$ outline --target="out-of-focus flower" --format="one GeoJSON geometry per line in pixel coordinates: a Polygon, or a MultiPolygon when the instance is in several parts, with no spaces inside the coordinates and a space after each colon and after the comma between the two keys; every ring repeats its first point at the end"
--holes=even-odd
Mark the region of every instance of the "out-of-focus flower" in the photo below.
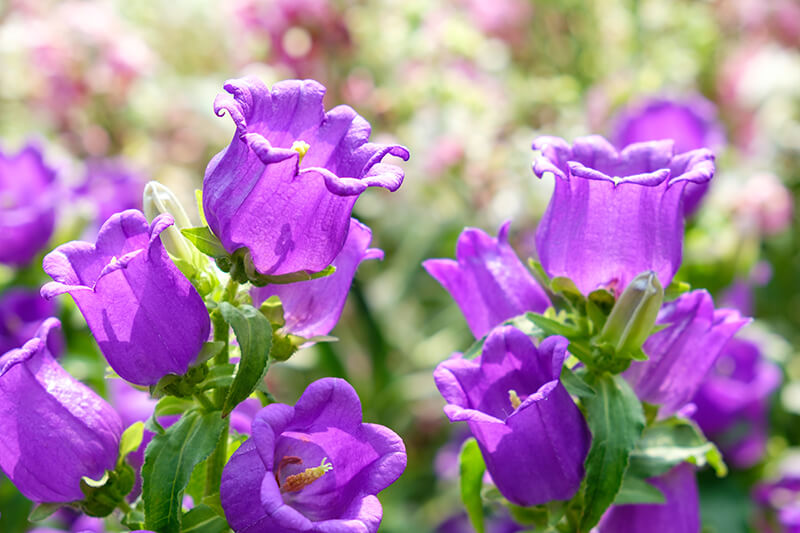
{"type": "Polygon", "coordinates": [[[326,89],[316,81],[286,81],[275,84],[271,91],[257,78],[229,80],[224,86],[228,94],[219,94],[213,105],[217,114],[230,113],[237,127],[236,134],[228,147],[212,159],[206,171],[203,187],[204,211],[210,227],[230,253],[244,246],[249,249],[256,270],[263,274],[279,275],[299,271],[321,272],[338,255],[345,243],[349,227],[352,208],[359,195],[370,186],[378,186],[394,191],[402,184],[403,172],[400,167],[380,162],[388,154],[407,160],[409,153],[403,146],[368,143],[371,126],[349,106],[338,106],[326,113],[321,103],[326,89]]]}
{"type": "Polygon", "coordinates": [[[14,266],[23,266],[30,262],[42,249],[51,237],[55,223],[55,210],[57,195],[54,170],[45,164],[41,150],[33,144],[28,144],[15,154],[7,154],[0,151],[0,262],[14,266]]]}
{"type": "Polygon", "coordinates": [[[664,504],[634,504],[613,506],[606,512],[597,529],[598,533],[647,533],[655,531],[659,533],[698,533],[701,527],[700,520],[698,490],[693,466],[683,462],[664,475],[646,480],[651,484],[661,490],[665,498],[664,504]]]}
{"type": "MultiPolygon", "coordinates": [[[[698,94],[680,99],[661,97],[651,98],[636,103],[622,111],[616,118],[614,128],[614,143],[619,149],[636,142],[670,139],[675,142],[675,152],[680,153],[702,148],[716,150],[722,147],[725,141],[724,129],[718,119],[715,105],[698,94]]],[[[683,209],[685,214],[690,214],[696,210],[708,188],[709,182],[687,184],[685,191],[683,209]]]]}
{"type": "Polygon", "coordinates": [[[693,416],[707,437],[719,445],[727,461],[741,468],[748,468],[760,460],[766,449],[768,396],[781,384],[781,372],[777,366],[763,358],[759,348],[755,343],[746,340],[734,338],[727,343],[714,367],[692,400],[697,409],[693,416]]]}
{"type": "Polygon", "coordinates": [[[759,531],[763,533],[797,533],[800,529],[800,476],[792,472],[773,482],[759,483],[753,490],[752,497],[758,507],[756,517],[756,523],[759,531]]]}
{"type": "Polygon", "coordinates": [[[497,239],[476,228],[466,228],[459,237],[456,252],[457,260],[443,259],[432,259],[424,262],[423,266],[451,295],[460,308],[476,338],[481,338],[495,326],[508,319],[528,311],[543,312],[550,304],[545,293],[519,259],[508,242],[509,221],[500,226],[497,239]]]}
{"type": "Polygon", "coordinates": [[[202,298],[172,262],[159,239],[159,234],[173,223],[170,215],[160,215],[150,226],[141,211],[129,210],[114,215],[101,227],[96,244],[76,240],[60,246],[44,258],[43,268],[55,281],[46,284],[40,292],[48,299],[64,293],[72,295],[111,367],[123,378],[138,385],[153,385],[167,373],[184,374],[199,352],[210,332],[210,320],[202,298]]]}
{"type": "Polygon", "coordinates": [[[715,156],[708,150],[702,149],[675,155],[672,141],[656,141],[632,144],[619,152],[600,136],[577,138],[572,146],[562,139],[553,137],[539,137],[532,146],[543,153],[534,164],[534,173],[541,178],[548,172],[555,175],[555,190],[536,234],[537,249],[544,269],[551,276],[568,276],[584,294],[603,287],[621,293],[630,280],[643,271],[654,270],[663,287],[668,286],[681,263],[683,235],[683,196],[687,183],[705,183],[713,177],[715,156]]]}
{"type": "Polygon", "coordinates": [[[511,502],[525,506],[537,505],[553,500],[570,499],[578,489],[584,473],[583,463],[588,452],[591,437],[583,416],[559,380],[563,362],[567,356],[567,340],[561,337],[549,337],[537,348],[528,336],[510,325],[494,329],[487,338],[481,356],[473,360],[464,359],[460,353],[441,363],[434,372],[435,384],[447,402],[445,413],[452,422],[466,421],[478,442],[489,473],[500,492],[511,502]]]}
{"type": "Polygon", "coordinates": [[[143,176],[130,168],[127,163],[119,159],[92,159],[87,162],[84,181],[73,192],[92,206],[92,218],[95,222],[90,228],[97,228],[115,213],[130,209],[142,209],[142,195],[145,184],[143,176]]]}
{"type": "MultiPolygon", "coordinates": [[[[525,526],[520,525],[512,520],[508,513],[504,513],[487,517],[485,523],[486,533],[514,533],[526,530],[525,526]]],[[[448,519],[436,528],[436,533],[473,533],[474,529],[470,522],[466,513],[462,513],[448,519]]]]}
{"type": "MultiPolygon", "coordinates": [[[[56,305],[42,298],[38,290],[29,290],[21,288],[11,288],[0,295],[0,353],[4,353],[23,344],[34,335],[43,321],[56,314],[56,305]]],[[[56,331],[49,335],[48,350],[54,355],[58,355],[62,347],[62,340],[56,331]]]]}
{"type": "Polygon", "coordinates": [[[114,468],[118,455],[119,441],[123,429],[121,420],[111,406],[87,387],[72,377],[57,364],[47,348],[48,338],[54,328],[60,327],[59,321],[53,318],[45,321],[35,336],[21,347],[5,353],[0,359],[0,446],[0,466],[6,475],[26,497],[35,502],[69,502],[83,499],[80,483],[82,477],[101,478],[106,470],[114,468]]]}
{"type": "Polygon", "coordinates": [[[380,425],[362,423],[361,404],[355,391],[344,379],[324,378],[309,385],[294,407],[283,404],[272,404],[262,409],[253,422],[253,436],[238,448],[224,469],[221,488],[221,501],[230,525],[235,532],[262,533],[280,531],[288,533],[307,532],[357,531],[371,533],[377,532],[382,516],[382,508],[375,495],[395,481],[406,467],[406,453],[402,440],[392,431],[380,425]]]}
{"type": "Polygon", "coordinates": [[[743,186],[737,189],[731,201],[733,213],[737,223],[756,228],[762,235],[772,235],[780,232],[788,228],[792,222],[794,204],[792,194],[782,182],[772,173],[761,173],[752,176],[746,180],[743,186]]]}
{"type": "Polygon", "coordinates": [[[486,34],[506,41],[510,44],[520,44],[529,32],[529,25],[533,13],[532,4],[524,0],[501,0],[490,2],[482,0],[463,0],[475,25],[486,34]]]}
{"type": "Polygon", "coordinates": [[[350,227],[344,247],[331,263],[336,269],[333,274],[318,279],[282,285],[271,285],[251,290],[253,302],[258,305],[275,294],[280,298],[284,311],[284,331],[305,338],[327,335],[338,322],[357,268],[361,261],[369,259],[383,259],[383,250],[368,248],[372,237],[371,229],[355,219],[351,218],[350,227]]]}
{"type": "Polygon", "coordinates": [[[676,412],[692,399],[709,371],[713,367],[725,345],[738,330],[749,321],[733,309],[714,309],[712,298],[706,290],[695,290],[665,304],[659,313],[656,324],[668,326],[654,334],[643,344],[643,350],[649,356],[649,361],[633,362],[624,375],[641,400],[661,406],[659,416],[665,417],[676,412]]]}

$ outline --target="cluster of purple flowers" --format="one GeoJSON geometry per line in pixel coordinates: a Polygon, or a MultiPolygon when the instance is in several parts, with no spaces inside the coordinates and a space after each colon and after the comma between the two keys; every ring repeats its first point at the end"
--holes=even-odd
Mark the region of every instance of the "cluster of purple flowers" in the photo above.
{"type": "MultiPolygon", "coordinates": [[[[185,238],[171,227],[184,228],[184,212],[162,212],[148,219],[141,211],[117,204],[100,228],[95,242],[74,241],[58,246],[44,257],[43,269],[53,280],[40,289],[44,300],[23,291],[6,294],[0,307],[1,358],[0,369],[0,468],[25,496],[36,502],[78,504],[88,513],[86,483],[93,487],[122,468],[123,421],[113,406],[67,373],[56,361],[59,348],[53,298],[66,292],[72,296],[111,369],[125,381],[157,392],[164,378],[190,377],[206,361],[197,359],[213,333],[209,309],[216,309],[223,291],[196,287],[183,268],[211,269],[211,258],[180,257],[182,248],[169,244],[185,238]]],[[[254,287],[250,292],[255,306],[277,295],[284,313],[277,334],[310,339],[329,334],[338,320],[356,269],[362,260],[384,257],[382,250],[369,248],[372,230],[351,216],[352,207],[365,188],[376,186],[395,191],[403,182],[402,168],[382,161],[387,155],[408,159],[404,146],[369,143],[370,125],[347,105],[324,111],[324,87],[313,81],[284,81],[269,88],[258,79],[230,80],[213,105],[216,113],[231,115],[237,129],[231,144],[209,163],[203,185],[203,215],[227,257],[244,257],[243,269],[251,276],[300,276],[307,281],[254,287]],[[313,276],[330,266],[334,273],[320,277],[313,276]]],[[[342,379],[324,378],[311,384],[294,407],[276,403],[255,410],[248,399],[231,416],[232,427],[251,436],[230,459],[222,473],[220,496],[227,520],[234,531],[376,531],[383,515],[376,494],[395,481],[406,467],[404,442],[387,427],[362,423],[360,401],[354,389],[342,379]]],[[[41,153],[30,145],[17,155],[0,157],[2,262],[20,266],[28,262],[47,244],[55,224],[54,172],[43,164],[41,153]]],[[[113,386],[127,423],[148,419],[155,405],[143,391],[113,386]]],[[[231,305],[241,301],[232,278],[223,296],[231,305]]],[[[214,322],[213,339],[227,338],[228,322],[214,322]]],[[[120,496],[132,500],[138,492],[131,482],[120,496]]],[[[140,468],[144,446],[127,461],[140,468]]],[[[151,186],[150,195],[170,194],[151,186]]],[[[168,428],[175,419],[159,419],[168,428]]]]}

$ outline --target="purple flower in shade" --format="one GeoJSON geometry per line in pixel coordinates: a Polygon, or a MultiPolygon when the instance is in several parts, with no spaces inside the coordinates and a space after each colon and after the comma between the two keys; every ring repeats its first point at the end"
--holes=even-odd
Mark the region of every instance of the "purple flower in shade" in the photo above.
{"type": "Polygon", "coordinates": [[[733,338],[725,346],[720,357],[692,401],[698,407],[693,417],[707,436],[719,445],[728,461],[741,468],[748,468],[760,460],[766,449],[768,397],[781,383],[781,372],[777,366],[763,358],[758,346],[750,341],[733,338]]]}
{"type": "Polygon", "coordinates": [[[702,183],[711,179],[714,172],[714,156],[709,150],[701,149],[674,156],[672,141],[657,141],[633,144],[619,152],[602,137],[590,136],[576,139],[573,145],[554,137],[539,137],[533,144],[533,148],[542,152],[532,168],[540,178],[549,172],[555,175],[554,193],[536,233],[536,245],[544,269],[551,276],[566,276],[572,279],[583,293],[587,293],[600,287],[611,288],[619,295],[633,277],[647,270],[654,270],[662,286],[667,287],[681,262],[684,219],[681,210],[686,183],[702,183]]]}
{"type": "Polygon", "coordinates": [[[753,490],[752,497],[757,505],[756,521],[758,530],[763,533],[800,533],[800,477],[796,474],[789,474],[776,481],[757,484],[753,490]]]}
{"type": "Polygon", "coordinates": [[[313,80],[276,82],[271,91],[257,78],[229,80],[225,85],[226,94],[219,94],[213,106],[218,116],[228,111],[236,124],[236,133],[230,145],[209,162],[203,185],[204,211],[210,227],[230,253],[244,246],[250,250],[255,268],[262,274],[279,275],[303,270],[313,272],[320,271],[330,264],[344,246],[350,224],[350,214],[357,198],[367,187],[378,186],[394,191],[401,185],[404,173],[400,167],[380,162],[388,154],[407,160],[409,153],[403,146],[369,143],[370,125],[349,106],[338,106],[325,113],[322,101],[326,88],[313,80]]]}
{"type": "Polygon", "coordinates": [[[459,237],[456,252],[457,260],[443,259],[431,259],[423,263],[424,268],[448,291],[458,304],[476,338],[481,338],[495,326],[508,319],[528,311],[543,312],[550,304],[546,295],[517,256],[508,242],[509,221],[500,226],[497,239],[476,228],[466,228],[459,237]]]}
{"type": "Polygon", "coordinates": [[[41,292],[48,299],[64,293],[71,293],[109,364],[122,378],[139,385],[153,385],[167,373],[184,374],[199,352],[210,331],[210,321],[203,300],[191,284],[172,262],[158,237],[161,232],[173,223],[169,215],[158,216],[150,226],[141,211],[129,210],[114,215],[102,225],[95,245],[87,242],[75,241],[59,246],[44,258],[43,269],[56,281],[45,284],[41,292]]]}
{"type": "MultiPolygon", "coordinates": [[[[723,128],[717,117],[716,106],[700,95],[694,95],[683,99],[673,99],[665,97],[650,98],[632,105],[618,114],[615,123],[614,144],[621,149],[630,144],[638,142],[671,139],[675,142],[675,150],[679,153],[702,148],[717,149],[724,145],[725,139],[723,128]]],[[[708,182],[688,184],[684,195],[683,211],[687,215],[695,211],[709,186],[708,182]]]]}
{"type": "Polygon", "coordinates": [[[712,298],[706,290],[695,290],[663,305],[656,321],[656,325],[667,325],[667,327],[650,336],[642,348],[650,359],[642,362],[633,362],[623,375],[634,389],[640,399],[648,403],[661,405],[660,416],[665,417],[675,413],[691,400],[730,339],[749,319],[742,317],[738,311],[731,309],[714,309],[712,298]]]}
{"type": "Polygon", "coordinates": [[[665,498],[665,502],[661,504],[633,504],[612,506],[604,515],[597,529],[598,533],[648,533],[652,532],[665,533],[699,533],[701,525],[700,520],[698,491],[694,468],[687,463],[682,463],[664,475],[646,480],[651,484],[661,490],[665,498]]]}
{"type": "Polygon", "coordinates": [[[252,288],[251,293],[254,304],[259,305],[274,294],[280,297],[284,311],[285,325],[283,329],[287,332],[305,338],[327,335],[334,328],[340,316],[356,270],[363,259],[383,259],[383,250],[368,248],[372,237],[371,230],[366,226],[355,219],[351,218],[349,232],[344,246],[331,264],[337,268],[333,274],[325,277],[307,281],[281,285],[271,285],[261,288],[252,288]]]}
{"type": "Polygon", "coordinates": [[[512,503],[525,506],[537,505],[553,500],[567,500],[575,494],[584,475],[584,461],[588,452],[591,437],[583,416],[559,380],[563,363],[566,357],[567,340],[562,337],[549,337],[537,348],[529,337],[510,325],[494,329],[487,338],[481,356],[473,360],[466,360],[459,354],[439,364],[433,374],[436,385],[446,401],[445,413],[452,422],[467,421],[480,447],[489,473],[500,492],[512,503]]]}
{"type": "Polygon", "coordinates": [[[67,502],[81,500],[84,496],[80,488],[80,480],[84,475],[97,480],[109,469],[114,468],[118,455],[119,441],[123,428],[120,418],[110,405],[86,386],[76,380],[59,366],[47,349],[48,337],[61,323],[52,317],[44,322],[35,336],[20,348],[13,349],[0,357],[0,468],[25,496],[34,502],[67,502]]]}
{"type": "MultiPolygon", "coordinates": [[[[487,533],[515,533],[526,530],[526,527],[518,524],[511,519],[506,511],[501,514],[492,516],[487,518],[485,524],[487,533]]],[[[461,513],[450,518],[439,525],[436,529],[436,533],[474,533],[474,529],[471,524],[466,513],[461,513]]]]}
{"type": "Polygon", "coordinates": [[[383,510],[375,495],[395,481],[406,467],[406,452],[402,440],[392,431],[380,425],[362,423],[361,404],[355,391],[344,379],[324,378],[309,385],[294,407],[283,404],[272,404],[262,409],[253,422],[253,436],[240,446],[224,468],[221,487],[221,501],[230,525],[236,533],[305,532],[311,533],[352,532],[374,533],[379,527],[383,510]]]}
{"type": "Polygon", "coordinates": [[[0,262],[14,266],[25,266],[46,245],[54,230],[57,193],[55,189],[55,171],[45,164],[41,150],[33,144],[27,144],[19,153],[8,155],[0,151],[0,262]]]}
{"type": "Polygon", "coordinates": [[[94,218],[97,222],[98,226],[114,214],[129,209],[142,209],[142,198],[145,182],[143,176],[132,170],[122,159],[94,159],[87,161],[85,179],[83,183],[76,189],[75,193],[86,198],[95,208],[94,218]]]}
{"type": "MultiPolygon", "coordinates": [[[[30,290],[22,288],[11,288],[0,295],[0,353],[4,353],[23,344],[33,336],[43,321],[56,314],[56,306],[52,303],[41,297],[38,290],[30,290]]],[[[49,337],[50,344],[48,348],[52,354],[59,355],[64,340],[54,331],[49,337]]]]}

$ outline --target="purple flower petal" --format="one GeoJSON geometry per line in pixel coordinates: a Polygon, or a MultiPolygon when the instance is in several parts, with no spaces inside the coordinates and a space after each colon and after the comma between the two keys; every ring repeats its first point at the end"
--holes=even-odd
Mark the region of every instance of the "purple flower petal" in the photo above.
{"type": "Polygon", "coordinates": [[[141,211],[129,210],[112,216],[101,228],[96,245],[87,242],[75,241],[60,246],[44,258],[43,269],[55,280],[42,287],[42,295],[48,299],[67,292],[72,295],[111,367],[123,378],[138,385],[153,385],[167,373],[184,374],[199,352],[210,331],[210,320],[202,299],[192,285],[171,261],[158,236],[171,222],[169,215],[159,216],[150,227],[141,211]]]}
{"type": "Polygon", "coordinates": [[[205,214],[211,228],[230,253],[243,246],[250,249],[256,270],[264,274],[278,275],[303,270],[315,272],[324,269],[338,255],[345,243],[352,208],[360,193],[370,186],[378,186],[394,191],[402,184],[403,172],[398,167],[380,162],[387,154],[407,160],[409,151],[399,145],[382,145],[369,142],[370,125],[349,107],[340,105],[326,113],[323,107],[324,87],[313,80],[276,82],[271,91],[257,78],[245,78],[227,81],[224,89],[230,94],[220,94],[215,101],[215,112],[220,115],[228,111],[238,130],[230,145],[210,162],[205,174],[203,196],[205,214]],[[291,147],[297,142],[307,143],[308,149],[300,163],[299,153],[291,147]]]}
{"type": "Polygon", "coordinates": [[[466,228],[459,237],[456,252],[457,260],[443,259],[432,259],[424,262],[423,266],[451,295],[459,306],[476,338],[481,338],[495,326],[508,319],[528,311],[543,312],[550,304],[546,295],[517,256],[508,242],[509,221],[500,226],[497,239],[476,228],[466,228]]]}
{"type": "Polygon", "coordinates": [[[76,380],[57,364],[47,349],[48,337],[60,324],[56,318],[45,320],[35,336],[20,348],[9,351],[0,358],[0,468],[26,497],[36,502],[66,502],[84,499],[79,482],[84,475],[98,480],[107,469],[113,469],[118,455],[119,440],[123,429],[121,420],[112,407],[86,386],[76,380]]]}
{"type": "Polygon", "coordinates": [[[451,421],[467,421],[480,447],[489,472],[499,491],[514,504],[526,506],[537,505],[553,500],[567,500],[576,493],[584,474],[584,461],[589,449],[590,433],[581,413],[559,380],[566,353],[567,340],[561,337],[549,337],[537,348],[525,334],[510,325],[493,329],[485,343],[481,356],[473,360],[466,360],[459,354],[439,365],[434,373],[435,384],[447,402],[445,412],[451,421]]]}

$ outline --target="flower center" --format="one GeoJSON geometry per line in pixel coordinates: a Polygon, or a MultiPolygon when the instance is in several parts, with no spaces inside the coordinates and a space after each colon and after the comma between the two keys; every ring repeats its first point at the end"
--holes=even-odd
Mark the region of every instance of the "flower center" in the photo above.
{"type": "Polygon", "coordinates": [[[323,476],[327,472],[333,469],[333,465],[327,461],[327,457],[323,458],[319,466],[317,467],[306,468],[303,472],[287,476],[282,485],[280,482],[280,473],[282,468],[291,464],[302,464],[302,459],[295,456],[286,456],[281,459],[278,465],[275,476],[281,492],[296,492],[301,490],[323,476]]]}
{"type": "Polygon", "coordinates": [[[510,402],[513,408],[513,409],[517,409],[521,404],[522,403],[517,393],[514,389],[510,389],[508,392],[510,402]]]}
{"type": "Polygon", "coordinates": [[[296,151],[299,155],[298,166],[301,162],[308,151],[310,147],[310,145],[304,141],[294,141],[290,149],[296,151]]]}

